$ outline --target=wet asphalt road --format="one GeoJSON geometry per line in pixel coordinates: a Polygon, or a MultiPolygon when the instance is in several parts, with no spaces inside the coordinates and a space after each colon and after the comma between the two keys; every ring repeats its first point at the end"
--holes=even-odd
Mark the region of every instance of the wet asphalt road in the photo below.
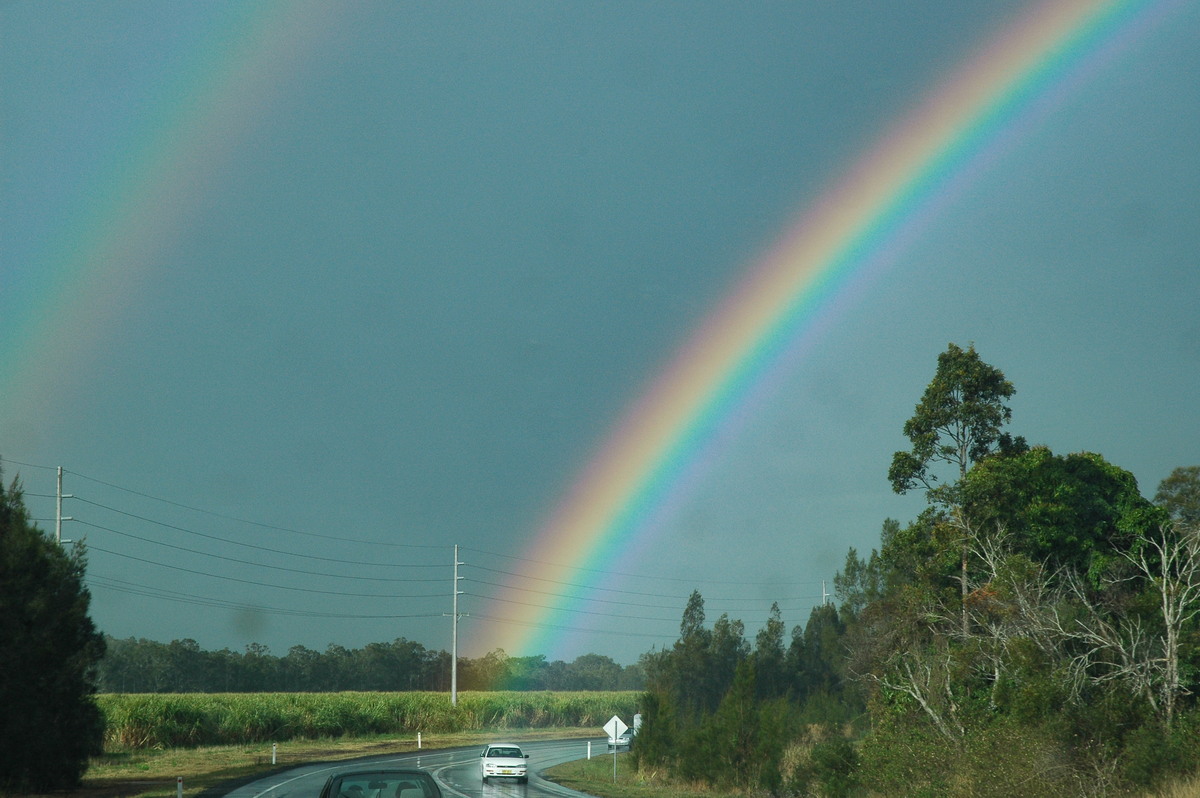
{"type": "MultiPolygon", "coordinates": [[[[338,771],[374,766],[417,767],[431,773],[437,780],[445,796],[460,798],[499,798],[508,796],[524,798],[576,797],[586,795],[541,779],[540,771],[563,762],[584,758],[588,755],[588,740],[557,740],[519,743],[529,755],[529,784],[519,784],[514,780],[492,778],[485,786],[480,777],[479,755],[483,745],[468,748],[429,750],[371,757],[360,760],[304,765],[251,782],[226,793],[226,798],[316,798],[329,775],[338,771]]],[[[603,737],[590,739],[592,756],[612,759],[603,737]]],[[[622,766],[618,757],[617,767],[622,766]]]]}

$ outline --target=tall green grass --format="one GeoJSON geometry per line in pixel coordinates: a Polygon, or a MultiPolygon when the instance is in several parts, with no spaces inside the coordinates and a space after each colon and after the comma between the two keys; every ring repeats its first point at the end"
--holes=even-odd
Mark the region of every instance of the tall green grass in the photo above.
{"type": "Polygon", "coordinates": [[[122,748],[170,748],[393,734],[442,733],[478,729],[600,727],[615,713],[629,719],[637,711],[639,692],[460,692],[457,705],[452,707],[448,693],[419,692],[387,693],[349,692],[343,693],[102,694],[96,698],[106,720],[106,746],[122,748]]]}

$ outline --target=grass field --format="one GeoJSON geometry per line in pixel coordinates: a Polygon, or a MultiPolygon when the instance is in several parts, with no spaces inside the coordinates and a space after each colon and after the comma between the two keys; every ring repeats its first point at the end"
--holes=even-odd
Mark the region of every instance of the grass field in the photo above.
{"type": "Polygon", "coordinates": [[[460,692],[456,706],[451,705],[448,694],[421,692],[387,693],[158,694],[102,694],[97,699],[106,721],[105,749],[116,751],[262,743],[391,735],[442,734],[478,729],[529,729],[599,727],[615,713],[630,718],[636,711],[640,692],[460,692]]]}

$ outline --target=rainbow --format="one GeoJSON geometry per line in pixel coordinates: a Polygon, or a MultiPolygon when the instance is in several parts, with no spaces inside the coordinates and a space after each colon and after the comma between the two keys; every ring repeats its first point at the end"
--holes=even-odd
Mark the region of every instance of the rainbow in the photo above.
{"type": "Polygon", "coordinates": [[[792,227],[702,325],[652,386],[634,403],[538,532],[514,575],[479,616],[506,622],[485,624],[489,636],[474,642],[482,652],[501,648],[513,656],[544,654],[553,658],[580,626],[589,626],[586,605],[599,589],[604,570],[635,557],[638,547],[669,514],[719,440],[748,415],[776,381],[784,365],[813,347],[837,310],[896,257],[940,209],[1102,66],[1183,3],[1145,0],[1052,0],[1031,10],[1006,29],[853,165],[792,227]],[[570,594],[548,607],[536,591],[560,594],[566,584],[570,594]]]}
{"type": "Polygon", "coordinates": [[[53,413],[53,397],[71,389],[71,373],[91,360],[92,349],[109,340],[136,303],[146,300],[148,282],[170,265],[160,262],[161,254],[182,237],[189,222],[219,186],[216,179],[235,148],[271,108],[285,86],[295,85],[295,73],[316,38],[326,31],[337,4],[274,1],[217,8],[192,30],[193,39],[146,113],[115,143],[101,167],[75,186],[72,196],[61,199],[61,219],[50,221],[54,235],[20,267],[0,271],[0,312],[4,321],[4,335],[0,342],[0,421],[6,429],[19,424],[34,429],[53,413]]]}

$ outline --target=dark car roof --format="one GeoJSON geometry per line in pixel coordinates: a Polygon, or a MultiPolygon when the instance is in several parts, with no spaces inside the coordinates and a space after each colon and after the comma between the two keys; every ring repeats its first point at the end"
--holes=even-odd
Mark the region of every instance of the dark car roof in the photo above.
{"type": "Polygon", "coordinates": [[[413,768],[360,768],[336,772],[329,777],[321,794],[322,798],[442,798],[442,794],[436,782],[430,774],[422,770],[413,768]],[[339,794],[333,794],[332,789],[336,783],[339,794]]]}

